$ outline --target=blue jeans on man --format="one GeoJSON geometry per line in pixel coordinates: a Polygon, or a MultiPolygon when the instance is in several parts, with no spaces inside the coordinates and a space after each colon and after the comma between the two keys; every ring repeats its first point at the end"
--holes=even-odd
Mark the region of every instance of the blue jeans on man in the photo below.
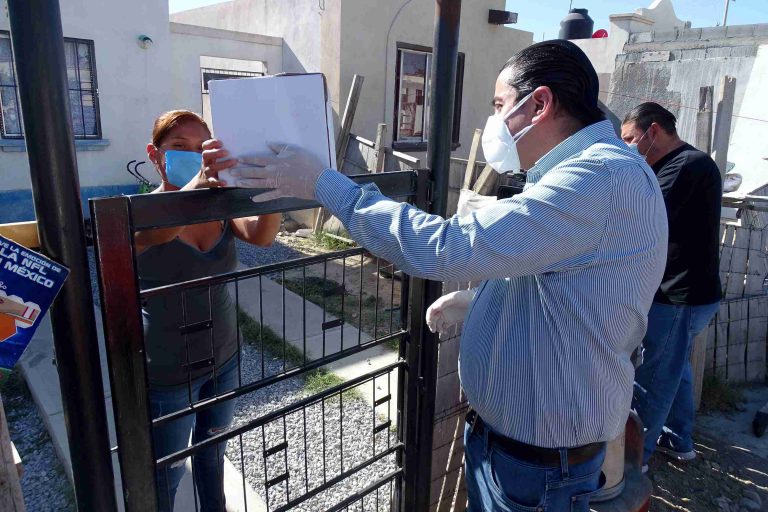
{"type": "MultiPolygon", "coordinates": [[[[547,511],[570,512],[588,512],[590,499],[601,486],[601,470],[605,456],[605,446],[588,460],[578,464],[570,464],[561,462],[559,466],[534,464],[514,456],[494,441],[487,426],[477,432],[467,423],[465,430],[465,452],[466,484],[468,495],[468,512],[540,512],[547,511]]],[[[564,448],[561,452],[561,460],[568,460],[564,448]]]]}
{"type": "Polygon", "coordinates": [[[636,370],[633,406],[643,422],[645,433],[643,464],[647,464],[648,460],[655,450],[658,442],[672,452],[694,456],[692,436],[695,416],[692,371],[689,359],[693,346],[693,340],[707,325],[718,309],[719,302],[706,305],[674,305],[654,302],[648,314],[648,327],[643,343],[643,364],[636,370]]]}
{"type": "MultiPolygon", "coordinates": [[[[234,414],[235,400],[227,400],[197,413],[187,415],[153,429],[153,441],[156,458],[160,458],[188,447],[191,433],[193,445],[227,429],[231,424],[234,414]]],[[[238,358],[234,356],[217,370],[214,378],[213,373],[198,378],[191,383],[177,386],[158,386],[150,388],[150,401],[152,417],[156,418],[187,407],[192,403],[219,395],[236,388],[238,380],[238,358]]],[[[194,483],[202,512],[226,512],[223,486],[223,464],[226,447],[225,441],[194,453],[192,460],[194,483]]],[[[178,486],[184,475],[186,458],[156,471],[158,490],[159,512],[172,512],[178,486]]]]}

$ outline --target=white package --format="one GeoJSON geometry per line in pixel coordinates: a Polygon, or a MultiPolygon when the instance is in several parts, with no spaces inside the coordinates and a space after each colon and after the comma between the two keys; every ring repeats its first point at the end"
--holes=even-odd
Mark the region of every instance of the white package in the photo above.
{"type": "MultiPolygon", "coordinates": [[[[336,169],[335,146],[332,112],[326,91],[324,76],[318,73],[209,81],[212,124],[215,137],[221,140],[233,158],[238,158],[250,155],[270,153],[267,142],[281,142],[299,146],[313,153],[327,167],[336,169]]],[[[231,186],[234,182],[227,171],[219,172],[219,177],[231,186]]]]}

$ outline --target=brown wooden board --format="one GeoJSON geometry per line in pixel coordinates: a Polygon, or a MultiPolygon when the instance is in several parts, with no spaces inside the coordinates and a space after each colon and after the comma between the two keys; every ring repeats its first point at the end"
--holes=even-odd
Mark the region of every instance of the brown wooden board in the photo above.
{"type": "Polygon", "coordinates": [[[748,335],[748,300],[733,300],[728,303],[729,315],[727,355],[728,361],[726,375],[728,382],[742,382],[746,380],[746,370],[745,357],[748,335]]]}
{"type": "Polygon", "coordinates": [[[744,296],[746,271],[747,271],[747,261],[749,250],[750,234],[748,229],[742,227],[734,228],[734,237],[730,257],[729,274],[726,287],[725,299],[740,298],[744,296]]]}
{"type": "Polygon", "coordinates": [[[766,344],[768,341],[768,296],[760,295],[749,299],[749,320],[748,335],[746,355],[746,380],[750,382],[764,382],[766,374],[766,344]]]}
{"type": "Polygon", "coordinates": [[[729,307],[727,302],[721,302],[716,318],[714,353],[714,371],[716,375],[726,377],[727,360],[728,354],[727,350],[728,344],[728,335],[729,307]]]}
{"type": "Polygon", "coordinates": [[[707,333],[706,336],[707,343],[705,359],[705,374],[710,374],[714,368],[714,351],[715,347],[716,325],[717,316],[714,316],[706,328],[707,333]]]}
{"type": "Polygon", "coordinates": [[[478,150],[481,144],[482,129],[475,129],[470,149],[469,157],[465,171],[462,188],[466,189],[470,189],[474,181],[476,170],[476,163],[478,150]]]}
{"type": "Polygon", "coordinates": [[[727,289],[729,280],[732,249],[735,233],[735,227],[732,225],[726,225],[723,235],[720,257],[720,275],[722,288],[725,294],[727,289]]]}
{"type": "Polygon", "coordinates": [[[707,338],[710,332],[709,328],[705,328],[693,341],[693,345],[691,353],[690,362],[692,367],[692,371],[694,398],[694,402],[697,409],[700,400],[702,389],[705,365],[706,353],[708,342],[707,338]]]}
{"type": "Polygon", "coordinates": [[[766,264],[766,253],[762,244],[763,231],[754,229],[750,231],[750,239],[747,274],[745,288],[745,295],[749,297],[754,295],[763,294],[763,282],[768,272],[768,267],[766,264]]]}
{"type": "Polygon", "coordinates": [[[24,512],[25,507],[19,473],[14,460],[14,451],[1,398],[0,399],[0,509],[4,512],[24,512]]]}
{"type": "Polygon", "coordinates": [[[768,248],[768,229],[763,229],[765,230],[761,230],[762,236],[762,247],[764,248],[768,248]]]}

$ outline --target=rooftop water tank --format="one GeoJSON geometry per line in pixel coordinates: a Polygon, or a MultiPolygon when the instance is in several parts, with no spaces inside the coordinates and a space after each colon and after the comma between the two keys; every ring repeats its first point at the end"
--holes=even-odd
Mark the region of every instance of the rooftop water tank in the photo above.
{"type": "Polygon", "coordinates": [[[565,18],[560,22],[559,39],[587,39],[592,37],[594,26],[594,22],[588,14],[588,10],[580,8],[573,8],[565,18]]]}

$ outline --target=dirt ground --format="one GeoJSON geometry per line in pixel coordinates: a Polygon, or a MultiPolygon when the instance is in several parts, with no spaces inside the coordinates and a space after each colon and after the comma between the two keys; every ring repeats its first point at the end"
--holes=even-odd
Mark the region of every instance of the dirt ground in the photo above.
{"type": "MultiPolygon", "coordinates": [[[[712,412],[698,416],[695,436],[697,459],[686,463],[676,462],[658,453],[651,459],[649,475],[654,486],[650,510],[654,512],[680,511],[685,512],[717,512],[768,511],[768,434],[758,439],[752,432],[751,422],[755,412],[768,402],[768,385],[744,389],[744,401],[734,413],[712,412]]],[[[354,257],[342,264],[341,260],[329,264],[325,270],[322,266],[308,267],[307,275],[321,277],[341,283],[343,278],[348,292],[359,292],[361,257],[354,257]]],[[[362,286],[364,295],[374,296],[378,281],[380,302],[390,303],[393,285],[395,301],[399,297],[400,281],[380,277],[375,258],[363,258],[362,286]]],[[[279,237],[280,242],[309,256],[330,252],[314,240],[287,235],[279,237]]]]}
{"type": "Polygon", "coordinates": [[[695,436],[697,459],[686,463],[675,462],[660,454],[655,454],[651,460],[649,474],[655,486],[650,510],[658,512],[665,511],[714,512],[768,510],[768,435],[759,439],[752,433],[751,422],[755,412],[768,401],[768,386],[748,388],[744,392],[745,401],[736,412],[729,413],[711,413],[698,416],[695,436]]]}
{"type": "MultiPolygon", "coordinates": [[[[380,259],[377,266],[377,259],[369,255],[362,258],[358,256],[348,258],[344,261],[340,259],[330,261],[325,269],[320,265],[307,267],[307,276],[323,277],[324,272],[326,279],[340,283],[344,282],[348,293],[358,293],[360,289],[361,277],[360,267],[362,263],[362,281],[363,293],[368,296],[375,296],[378,288],[379,303],[394,307],[399,306],[401,284],[398,279],[390,279],[383,276],[377,271],[382,270],[391,272],[392,264],[380,259]]],[[[297,236],[283,235],[278,238],[279,242],[308,256],[313,256],[329,252],[330,250],[321,246],[313,239],[302,238],[297,236]]]]}
{"type": "Polygon", "coordinates": [[[650,465],[650,476],[655,486],[650,511],[683,511],[698,512],[742,510],[752,510],[741,505],[743,498],[752,498],[756,495],[760,497],[757,510],[768,510],[764,504],[768,504],[768,460],[744,451],[724,440],[719,435],[713,436],[698,430],[696,447],[699,457],[689,463],[678,463],[659,455],[654,456],[650,465]],[[721,507],[720,503],[726,504],[728,508],[721,507]]]}

